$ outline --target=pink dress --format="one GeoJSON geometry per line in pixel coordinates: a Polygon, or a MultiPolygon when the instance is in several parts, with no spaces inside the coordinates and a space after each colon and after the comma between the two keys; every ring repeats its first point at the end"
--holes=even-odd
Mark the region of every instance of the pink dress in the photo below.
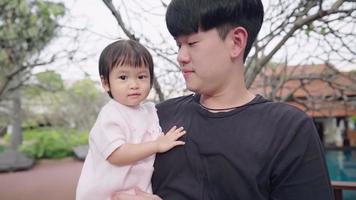
{"type": "Polygon", "coordinates": [[[151,178],[153,171],[153,164],[155,156],[153,155],[145,159],[132,164],[133,165],[120,166],[112,165],[106,160],[112,152],[123,144],[128,143],[135,144],[154,140],[162,134],[159,124],[156,109],[153,103],[148,102],[134,108],[125,106],[119,103],[114,100],[110,100],[101,110],[95,123],[89,134],[89,151],[85,161],[83,167],[77,188],[76,195],[76,200],[104,200],[109,199],[113,192],[128,190],[137,187],[146,192],[152,192],[151,185],[151,178]]]}

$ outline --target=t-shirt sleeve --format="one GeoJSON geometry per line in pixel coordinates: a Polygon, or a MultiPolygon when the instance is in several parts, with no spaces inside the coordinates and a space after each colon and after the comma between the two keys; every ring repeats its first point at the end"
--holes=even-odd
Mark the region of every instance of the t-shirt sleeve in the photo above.
{"type": "Polygon", "coordinates": [[[298,199],[308,200],[321,199],[325,200],[330,199],[333,197],[329,178],[324,157],[324,152],[313,123],[311,119],[305,116],[299,116],[299,119],[295,119],[296,124],[299,124],[295,128],[295,134],[287,140],[288,142],[283,145],[284,146],[278,154],[278,158],[271,177],[271,181],[272,191],[270,196],[271,200],[277,199],[300,200],[298,199]]]}
{"type": "Polygon", "coordinates": [[[128,133],[127,127],[124,126],[124,121],[121,116],[114,113],[114,110],[107,109],[103,109],[99,115],[97,120],[90,134],[90,139],[91,143],[98,151],[102,155],[104,159],[107,159],[111,154],[114,151],[127,141],[127,131],[128,133]]]}

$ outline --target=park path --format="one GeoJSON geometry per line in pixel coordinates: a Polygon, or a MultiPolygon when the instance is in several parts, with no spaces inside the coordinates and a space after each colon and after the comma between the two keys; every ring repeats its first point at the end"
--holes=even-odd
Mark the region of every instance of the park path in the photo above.
{"type": "Polygon", "coordinates": [[[3,200],[75,200],[75,190],[83,164],[83,162],[72,158],[66,158],[59,160],[43,160],[37,161],[34,167],[29,170],[16,172],[0,173],[0,199],[3,200]]]}

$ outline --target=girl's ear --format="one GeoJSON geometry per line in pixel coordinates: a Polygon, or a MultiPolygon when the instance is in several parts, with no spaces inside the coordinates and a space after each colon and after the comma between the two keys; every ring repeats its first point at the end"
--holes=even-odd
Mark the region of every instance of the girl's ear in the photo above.
{"type": "Polygon", "coordinates": [[[248,35],[246,29],[240,26],[241,27],[236,27],[231,30],[231,34],[233,45],[233,47],[231,51],[231,57],[234,58],[241,56],[243,60],[244,52],[246,47],[248,35]]]}
{"type": "Polygon", "coordinates": [[[110,90],[110,85],[108,80],[107,80],[102,76],[100,76],[101,80],[101,82],[103,89],[107,92],[111,91],[110,90]]]}

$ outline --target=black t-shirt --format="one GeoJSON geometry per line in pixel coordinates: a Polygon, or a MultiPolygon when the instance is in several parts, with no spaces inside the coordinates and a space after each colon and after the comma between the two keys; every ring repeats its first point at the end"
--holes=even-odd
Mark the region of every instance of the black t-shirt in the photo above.
{"type": "Polygon", "coordinates": [[[334,199],[327,170],[322,147],[312,120],[303,112],[289,105],[282,103],[271,102],[258,95],[249,103],[228,112],[212,113],[202,108],[199,103],[199,95],[190,95],[169,100],[157,105],[161,128],[166,132],[173,126],[183,126],[188,133],[180,139],[187,143],[183,146],[176,147],[169,151],[156,156],[152,180],[153,192],[165,200],[268,200],[325,200],[334,199]]]}

